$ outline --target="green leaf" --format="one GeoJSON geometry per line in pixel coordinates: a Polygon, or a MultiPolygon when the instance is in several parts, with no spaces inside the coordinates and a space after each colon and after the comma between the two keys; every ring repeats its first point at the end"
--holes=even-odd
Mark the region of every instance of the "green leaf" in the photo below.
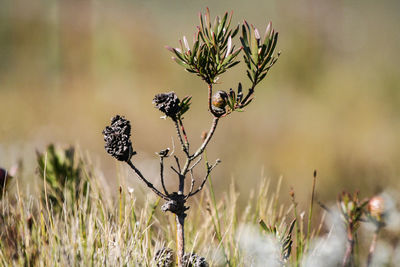
{"type": "Polygon", "coordinates": [[[216,36],[217,34],[219,22],[219,18],[217,15],[214,20],[214,27],[212,29],[212,34],[213,32],[216,36]]]}
{"type": "Polygon", "coordinates": [[[268,53],[271,54],[273,54],[278,40],[278,32],[276,32],[274,36],[273,43],[271,48],[268,53]]]}
{"type": "Polygon", "coordinates": [[[192,62],[194,58],[197,54],[197,53],[199,46],[199,41],[198,39],[194,42],[192,50],[191,56],[190,58],[192,62]]]}
{"type": "Polygon", "coordinates": [[[239,31],[239,25],[233,30],[234,31],[230,34],[233,39],[237,34],[239,31]]]}
{"type": "Polygon", "coordinates": [[[186,68],[186,72],[187,71],[190,73],[199,73],[197,71],[190,69],[186,68]]]}
{"type": "Polygon", "coordinates": [[[207,29],[211,29],[211,25],[210,14],[209,8],[206,8],[205,19],[207,26],[206,24],[207,29]]]}
{"type": "Polygon", "coordinates": [[[263,80],[267,74],[267,72],[265,73],[263,73],[259,78],[257,83],[263,80]]]}
{"type": "Polygon", "coordinates": [[[173,57],[172,59],[177,63],[183,67],[185,68],[189,68],[189,65],[185,64],[185,63],[177,58],[173,57]]]}
{"type": "Polygon", "coordinates": [[[273,50],[274,44],[275,42],[275,46],[277,41],[275,37],[276,36],[277,38],[277,35],[275,33],[273,29],[271,34],[274,35],[270,38],[271,42],[270,40],[267,50],[267,54],[272,54],[274,49],[273,50]]]}
{"type": "Polygon", "coordinates": [[[184,57],[176,48],[172,48],[173,49],[169,51],[173,52],[181,61],[185,61],[184,57]]]}
{"type": "Polygon", "coordinates": [[[270,36],[272,28],[272,24],[270,21],[266,29],[264,43],[265,47],[266,45],[267,47],[270,41],[270,36]]]}
{"type": "Polygon", "coordinates": [[[232,63],[225,68],[227,69],[231,68],[240,63],[240,61],[236,61],[232,63]]]}
{"type": "Polygon", "coordinates": [[[251,32],[251,42],[250,46],[251,54],[252,55],[251,58],[255,64],[256,67],[258,63],[258,44],[257,46],[258,39],[257,39],[255,34],[255,30],[253,27],[253,30],[251,32]]]}
{"type": "Polygon", "coordinates": [[[247,45],[245,40],[241,37],[240,36],[240,40],[242,44],[243,48],[244,51],[247,56],[250,56],[251,55],[248,45],[247,45]]]}
{"type": "Polygon", "coordinates": [[[254,83],[253,79],[249,71],[250,70],[245,71],[247,72],[247,75],[251,82],[254,83]]]}
{"type": "MultiPolygon", "coordinates": [[[[228,23],[225,28],[226,28],[227,33],[228,31],[228,30],[230,27],[233,14],[233,13],[232,11],[229,15],[229,17],[227,21],[228,21],[228,23]]],[[[232,37],[233,39],[233,36],[232,37]]]]}
{"type": "Polygon", "coordinates": [[[240,38],[241,41],[243,46],[247,48],[248,46],[249,48],[248,38],[247,31],[245,25],[242,25],[242,38],[240,38]]]}
{"type": "Polygon", "coordinates": [[[243,103],[242,107],[246,107],[248,105],[252,102],[254,98],[252,98],[254,97],[250,98],[244,103],[243,103]]]}

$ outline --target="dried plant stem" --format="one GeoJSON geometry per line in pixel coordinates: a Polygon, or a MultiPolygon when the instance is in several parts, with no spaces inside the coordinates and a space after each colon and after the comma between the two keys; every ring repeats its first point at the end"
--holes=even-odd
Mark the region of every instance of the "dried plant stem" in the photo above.
{"type": "Polygon", "coordinates": [[[200,147],[199,148],[191,157],[191,160],[193,160],[195,159],[204,152],[205,149],[211,139],[212,138],[215,131],[216,130],[219,119],[218,117],[214,117],[210,130],[207,135],[207,136],[200,147]]]}
{"type": "Polygon", "coordinates": [[[380,231],[380,227],[377,227],[376,231],[374,232],[373,236],[369,250],[367,261],[367,267],[371,266],[372,260],[373,255],[376,248],[377,241],[379,232],[380,231]]]}
{"type": "Polygon", "coordinates": [[[212,113],[214,117],[218,118],[220,115],[215,112],[212,107],[212,83],[209,83],[208,86],[208,108],[211,113],[212,113]]]}
{"type": "MultiPolygon", "coordinates": [[[[207,177],[208,179],[203,180],[203,184],[207,180],[208,180],[209,184],[210,196],[212,204],[214,209],[215,215],[209,209],[210,216],[212,220],[215,229],[216,235],[217,238],[220,243],[225,261],[228,266],[231,266],[230,261],[226,253],[225,248],[225,247],[222,241],[221,226],[218,210],[217,204],[214,191],[211,176],[208,172],[207,177]]],[[[205,150],[204,152],[204,156],[206,164],[205,164],[207,171],[207,173],[210,168],[210,167],[208,163],[207,154],[205,150]]],[[[213,165],[214,167],[219,163],[218,159],[217,162],[213,165]]]]}
{"type": "Polygon", "coordinates": [[[187,148],[188,152],[189,150],[189,143],[185,129],[183,125],[182,119],[178,118],[180,119],[178,119],[179,123],[183,136],[185,140],[185,144],[187,148]]]}
{"type": "Polygon", "coordinates": [[[347,242],[347,246],[345,254],[343,259],[342,266],[343,267],[352,266],[351,264],[352,260],[352,256],[354,248],[355,240],[354,242],[353,232],[353,228],[351,223],[350,223],[347,230],[347,238],[348,238],[347,242]]]}
{"type": "Polygon", "coordinates": [[[176,227],[177,233],[176,231],[177,237],[177,259],[178,267],[183,267],[184,265],[183,259],[185,248],[184,242],[185,244],[184,235],[184,226],[185,214],[180,214],[182,215],[176,215],[176,227]]]}
{"type": "Polygon", "coordinates": [[[220,162],[220,160],[217,160],[212,166],[208,165],[208,161],[206,164],[207,172],[201,184],[197,190],[188,194],[188,197],[192,196],[196,194],[202,190],[205,184],[205,183],[209,177],[211,172],[220,162]]]}
{"type": "Polygon", "coordinates": [[[214,117],[210,130],[207,136],[200,147],[198,149],[193,155],[187,157],[185,164],[180,173],[184,178],[190,169],[190,164],[198,157],[202,154],[210,141],[216,129],[219,119],[218,117],[214,117]]]}
{"type": "MultiPolygon", "coordinates": [[[[177,119],[172,120],[174,121],[175,126],[177,134],[183,150],[187,156],[189,156],[189,152],[188,148],[189,146],[187,140],[186,134],[184,132],[185,139],[185,143],[184,141],[181,133],[179,124],[177,119]]],[[[183,126],[182,127],[183,129],[183,126]]]]}
{"type": "Polygon", "coordinates": [[[126,161],[128,165],[132,168],[141,180],[155,193],[162,198],[166,200],[170,200],[169,199],[166,195],[163,194],[155,188],[153,184],[148,181],[142,174],[133,164],[130,159],[129,161],[126,161]]]}
{"type": "Polygon", "coordinates": [[[316,179],[317,175],[317,171],[315,170],[314,169],[313,178],[312,189],[311,200],[309,209],[308,220],[307,232],[306,241],[306,251],[308,248],[308,246],[310,242],[311,232],[311,226],[313,207],[315,193],[316,179]]]}
{"type": "Polygon", "coordinates": [[[165,195],[168,196],[169,194],[166,188],[164,180],[164,156],[160,156],[160,176],[161,182],[165,195]]]}

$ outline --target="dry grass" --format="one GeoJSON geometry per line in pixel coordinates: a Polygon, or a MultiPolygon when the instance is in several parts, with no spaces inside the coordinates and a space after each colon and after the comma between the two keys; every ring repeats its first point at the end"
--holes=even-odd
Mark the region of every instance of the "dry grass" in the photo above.
{"type": "MultiPolygon", "coordinates": [[[[141,188],[131,189],[122,182],[118,192],[107,192],[105,183],[95,175],[96,171],[89,168],[87,163],[84,169],[90,184],[90,189],[86,195],[81,194],[73,204],[66,198],[61,211],[54,210],[49,202],[35,196],[24,194],[18,179],[13,180],[15,193],[7,192],[1,203],[1,243],[0,258],[2,266],[155,266],[153,258],[157,250],[163,247],[175,248],[174,216],[160,212],[161,201],[152,195],[142,197],[135,193],[141,188]]],[[[278,181],[276,188],[271,188],[270,179],[260,178],[258,190],[253,190],[244,210],[238,206],[239,193],[233,179],[226,191],[219,195],[214,195],[211,180],[207,187],[191,204],[186,225],[186,249],[205,257],[211,266],[317,266],[323,262],[331,266],[339,265],[343,257],[345,242],[345,234],[342,230],[342,222],[315,206],[309,236],[307,232],[308,220],[305,212],[296,207],[295,200],[289,205],[281,204],[281,200],[289,199],[289,194],[281,190],[282,177],[278,181]],[[290,238],[293,242],[292,252],[286,263],[281,256],[282,250],[280,241],[290,223],[296,215],[297,223],[290,238]],[[262,219],[268,227],[276,228],[275,232],[264,231],[258,222],[262,219]],[[329,217],[328,224],[323,223],[329,217]]],[[[356,257],[358,265],[365,261],[371,231],[363,229],[359,235],[359,241],[356,257]]],[[[387,266],[397,266],[394,257],[398,246],[393,237],[382,241],[384,251],[380,255],[386,255],[387,266]]],[[[43,190],[41,179],[36,177],[36,185],[43,190]]],[[[118,174],[120,182],[125,179],[122,174],[118,174]]]]}

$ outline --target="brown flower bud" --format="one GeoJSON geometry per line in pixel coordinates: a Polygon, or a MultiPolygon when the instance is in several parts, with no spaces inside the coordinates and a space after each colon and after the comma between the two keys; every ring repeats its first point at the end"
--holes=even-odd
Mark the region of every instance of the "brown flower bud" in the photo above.
{"type": "Polygon", "coordinates": [[[226,92],[224,91],[217,91],[212,97],[212,105],[217,108],[222,109],[224,109],[227,104],[228,96],[226,92]]]}

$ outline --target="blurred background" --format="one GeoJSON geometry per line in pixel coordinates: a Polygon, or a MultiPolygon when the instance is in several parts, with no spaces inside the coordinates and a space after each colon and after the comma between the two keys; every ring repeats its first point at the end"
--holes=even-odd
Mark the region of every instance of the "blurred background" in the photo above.
{"type": "MultiPolygon", "coordinates": [[[[34,183],[35,149],[42,151],[49,142],[61,145],[78,145],[102,171],[104,177],[110,185],[116,185],[116,162],[104,152],[102,131],[114,114],[124,115],[132,121],[134,149],[140,153],[133,159],[141,170],[156,182],[158,170],[158,159],[154,152],[172,146],[171,141],[174,131],[172,123],[159,118],[162,114],[154,108],[151,102],[156,93],[174,91],[181,97],[193,94],[193,104],[185,119],[186,127],[193,148],[200,144],[201,131],[208,130],[212,119],[207,110],[207,88],[197,76],[188,73],[171,60],[171,54],[163,46],[178,46],[178,40],[185,34],[190,41],[198,22],[197,14],[209,6],[212,17],[233,10],[233,24],[247,20],[263,31],[270,20],[279,32],[278,50],[283,51],[280,59],[256,90],[256,99],[244,113],[235,113],[221,121],[207,152],[210,161],[220,158],[223,162],[212,174],[218,193],[226,190],[232,178],[238,186],[244,201],[252,188],[256,188],[262,177],[269,177],[273,182],[283,175],[282,193],[286,194],[292,186],[300,200],[309,198],[313,170],[318,169],[317,196],[324,201],[332,201],[340,191],[360,189],[362,197],[385,189],[400,189],[400,52],[400,1],[340,0],[321,1],[317,0],[193,1],[66,0],[62,1],[2,0],[0,4],[0,165],[8,167],[21,158],[25,165],[23,178],[34,183]]],[[[216,89],[228,90],[240,81],[248,85],[243,62],[222,77],[216,89]]],[[[130,173],[126,180],[140,190],[144,189],[130,173]]],[[[177,178],[169,173],[171,185],[177,178]]]]}

